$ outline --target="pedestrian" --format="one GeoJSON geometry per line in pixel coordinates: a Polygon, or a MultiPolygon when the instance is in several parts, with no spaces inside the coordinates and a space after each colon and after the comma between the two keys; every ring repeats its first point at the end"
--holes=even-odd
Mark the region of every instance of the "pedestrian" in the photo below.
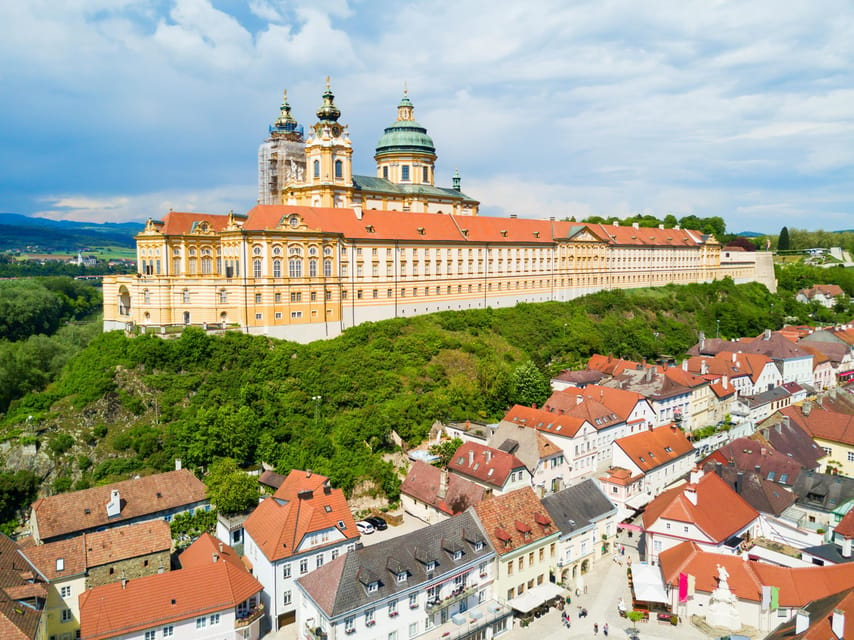
{"type": "Polygon", "coordinates": [[[621,545],[620,550],[621,555],[625,556],[625,549],[624,545],[621,545]]]}
{"type": "Polygon", "coordinates": [[[597,635],[599,627],[598,628],[598,623],[594,623],[593,628],[594,626],[594,635],[597,635]]]}
{"type": "Polygon", "coordinates": [[[608,635],[608,630],[609,630],[607,622],[603,624],[603,633],[606,638],[608,635]]]}

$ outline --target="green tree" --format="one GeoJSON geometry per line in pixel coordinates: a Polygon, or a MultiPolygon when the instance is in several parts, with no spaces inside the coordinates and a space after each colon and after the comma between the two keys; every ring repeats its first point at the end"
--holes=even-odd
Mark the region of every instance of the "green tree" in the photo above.
{"type": "Polygon", "coordinates": [[[535,404],[540,405],[551,395],[551,389],[549,380],[533,362],[529,360],[516,367],[513,371],[511,377],[511,401],[516,404],[531,406],[535,404]]]}
{"type": "Polygon", "coordinates": [[[228,515],[244,513],[258,504],[259,488],[257,480],[240,469],[232,458],[217,458],[211,465],[205,481],[208,491],[208,496],[219,512],[228,515]]]}
{"type": "Polygon", "coordinates": [[[435,466],[443,467],[447,467],[457,449],[464,443],[460,438],[456,437],[449,440],[444,440],[437,444],[431,446],[429,450],[431,454],[439,456],[439,460],[434,463],[435,466]]]}
{"type": "Polygon", "coordinates": [[[777,248],[778,251],[788,251],[790,248],[790,242],[789,231],[787,227],[783,226],[778,237],[777,248]]]}

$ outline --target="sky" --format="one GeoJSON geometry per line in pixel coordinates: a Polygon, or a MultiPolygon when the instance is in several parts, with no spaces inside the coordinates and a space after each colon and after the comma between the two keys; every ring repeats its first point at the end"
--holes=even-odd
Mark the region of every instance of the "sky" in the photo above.
{"type": "Polygon", "coordinates": [[[481,201],[481,214],[535,218],[631,214],[722,216],[729,231],[779,232],[780,227],[833,230],[854,228],[854,4],[846,0],[679,0],[447,1],[419,0],[29,0],[0,3],[0,210],[56,219],[121,222],[160,218],[170,209],[214,213],[247,212],[257,200],[257,152],[287,90],[294,116],[307,128],[314,123],[327,75],[353,142],[355,174],[375,175],[373,152],[384,128],[393,122],[404,87],[437,148],[436,184],[450,187],[453,171],[459,168],[464,193],[481,201]]]}

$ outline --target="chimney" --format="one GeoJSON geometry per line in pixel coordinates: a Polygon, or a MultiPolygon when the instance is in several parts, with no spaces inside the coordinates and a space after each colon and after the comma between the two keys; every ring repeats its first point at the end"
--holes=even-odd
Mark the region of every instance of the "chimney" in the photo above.
{"type": "Polygon", "coordinates": [[[438,491],[437,496],[440,500],[444,500],[447,494],[449,475],[447,469],[442,469],[440,473],[440,479],[438,491]]]}
{"type": "Polygon", "coordinates": [[[219,542],[218,546],[220,554],[223,552],[223,543],[221,542],[219,542]]]}
{"type": "Polygon", "coordinates": [[[851,558],[852,552],[852,538],[848,537],[843,537],[841,548],[841,555],[846,558],[851,558]]]}
{"type": "Polygon", "coordinates": [[[801,407],[802,415],[806,417],[808,417],[809,416],[811,412],[812,406],[811,402],[807,401],[805,401],[802,405],[801,407]]]}
{"type": "Polygon", "coordinates": [[[639,229],[639,223],[635,222],[631,224],[634,229],[639,229]]]}
{"type": "Polygon", "coordinates": [[[795,634],[803,634],[808,629],[809,625],[809,612],[803,609],[799,609],[795,614],[795,634]]]}
{"type": "Polygon", "coordinates": [[[219,555],[215,552],[213,553],[212,554],[212,561],[213,563],[217,563],[219,559],[219,555]]]}
{"type": "Polygon", "coordinates": [[[331,493],[331,484],[329,480],[330,479],[328,479],[324,481],[323,486],[323,490],[325,495],[330,495],[331,493]]]}
{"type": "Polygon", "coordinates": [[[736,352],[732,352],[731,356],[731,360],[732,362],[737,364],[737,356],[736,352]]]}
{"type": "Polygon", "coordinates": [[[765,329],[763,337],[763,340],[767,341],[771,339],[771,330],[769,329],[765,329]]]}
{"type": "Polygon", "coordinates": [[[473,466],[474,460],[474,451],[473,449],[469,449],[469,460],[468,464],[470,467],[473,466]]]}
{"type": "Polygon", "coordinates": [[[708,365],[705,359],[701,360],[700,373],[702,375],[706,375],[708,372],[708,365]]]}
{"type": "Polygon", "coordinates": [[[121,579],[122,589],[125,589],[128,581],[126,577],[122,577],[121,579]]]}
{"type": "Polygon", "coordinates": [[[763,456],[763,457],[768,455],[768,451],[766,447],[761,447],[760,451],[760,455],[763,456]]]}
{"type": "Polygon", "coordinates": [[[113,517],[120,515],[121,511],[121,501],[118,489],[112,489],[111,492],[111,496],[109,501],[106,506],[107,514],[108,518],[113,517]]]}
{"type": "Polygon", "coordinates": [[[697,506],[697,494],[695,485],[691,484],[692,485],[687,485],[684,491],[685,496],[692,505],[697,506]]]}
{"type": "Polygon", "coordinates": [[[487,465],[491,460],[492,453],[490,449],[486,449],[485,448],[484,453],[487,465]]]}
{"type": "Polygon", "coordinates": [[[723,464],[720,462],[716,462],[715,465],[715,473],[720,477],[722,477],[722,470],[723,464]]]}
{"type": "Polygon", "coordinates": [[[517,214],[510,214],[510,219],[517,219],[517,214]]]}
{"type": "Polygon", "coordinates": [[[306,471],[306,478],[310,478],[312,474],[311,468],[306,471]]]}
{"type": "Polygon", "coordinates": [[[363,218],[363,211],[361,205],[357,204],[353,204],[353,209],[357,220],[362,220],[363,218]]]}
{"type": "Polygon", "coordinates": [[[790,429],[790,420],[789,416],[785,415],[784,415],[781,420],[782,424],[786,429],[790,429]]]}
{"type": "Polygon", "coordinates": [[[694,485],[698,483],[702,477],[703,477],[704,473],[702,469],[698,467],[694,467],[691,471],[689,480],[690,484],[694,485]]]}
{"type": "Polygon", "coordinates": [[[682,370],[687,372],[688,370],[688,360],[686,359],[682,361],[682,370]]]}
{"type": "Polygon", "coordinates": [[[754,468],[754,470],[756,474],[760,474],[761,466],[759,465],[755,465],[754,468]]]}
{"type": "Polygon", "coordinates": [[[736,475],[735,490],[737,494],[741,495],[742,491],[743,483],[743,471],[738,471],[736,475]]]}
{"type": "Polygon", "coordinates": [[[722,385],[724,389],[728,389],[729,383],[729,377],[727,376],[722,376],[722,385]]]}
{"type": "Polygon", "coordinates": [[[842,609],[835,608],[833,611],[831,621],[831,629],[834,635],[840,639],[844,637],[845,623],[845,613],[842,609]]]}
{"type": "Polygon", "coordinates": [[[659,224],[658,227],[660,230],[664,230],[664,224],[659,224]]]}
{"type": "Polygon", "coordinates": [[[181,470],[182,468],[182,459],[178,458],[176,458],[175,461],[175,470],[181,470]]]}

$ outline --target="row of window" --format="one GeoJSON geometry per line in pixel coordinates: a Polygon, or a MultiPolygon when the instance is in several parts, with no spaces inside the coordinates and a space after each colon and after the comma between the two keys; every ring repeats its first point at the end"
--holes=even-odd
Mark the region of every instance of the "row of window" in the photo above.
{"type": "MultiPolygon", "coordinates": [[[[159,637],[164,638],[168,638],[174,635],[174,625],[166,625],[161,628],[159,637]]],[[[155,640],[158,636],[157,630],[148,630],[150,631],[145,631],[144,640],[155,640]]],[[[196,624],[196,628],[200,628],[198,624],[198,618],[196,624]]],[[[218,619],[219,614],[217,614],[218,619]]]]}

